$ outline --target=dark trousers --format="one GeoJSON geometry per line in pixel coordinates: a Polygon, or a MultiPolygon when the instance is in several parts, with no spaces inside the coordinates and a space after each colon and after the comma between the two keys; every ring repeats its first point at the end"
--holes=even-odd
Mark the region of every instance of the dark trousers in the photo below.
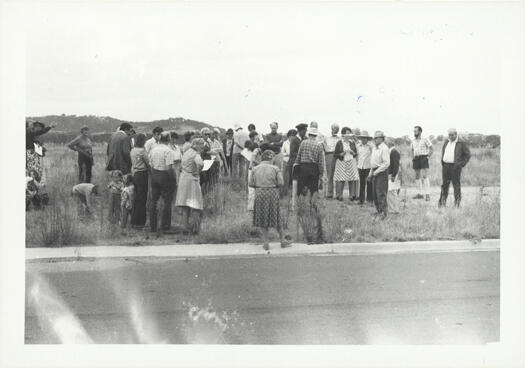
{"type": "Polygon", "coordinates": [[[372,177],[372,182],[374,198],[374,202],[376,209],[378,213],[387,214],[387,203],[388,181],[388,175],[386,171],[384,171],[372,177]]]}
{"type": "Polygon", "coordinates": [[[318,165],[314,163],[302,163],[299,165],[298,182],[298,195],[306,195],[309,191],[311,195],[318,191],[319,187],[319,174],[320,176],[318,165]]]}
{"type": "Polygon", "coordinates": [[[371,169],[358,169],[360,182],[359,199],[360,203],[364,203],[365,199],[365,192],[366,194],[366,201],[371,202],[373,202],[373,194],[372,187],[371,183],[367,181],[367,178],[369,174],[370,170],[371,169]]]}
{"type": "Polygon", "coordinates": [[[113,224],[118,224],[121,216],[121,194],[119,193],[112,193],[111,191],[110,196],[109,219],[110,223],[113,224]]]}
{"type": "Polygon", "coordinates": [[[121,228],[126,230],[128,222],[128,218],[130,218],[132,213],[131,210],[126,209],[125,207],[121,207],[121,228]]]}
{"type": "Polygon", "coordinates": [[[227,156],[225,157],[226,159],[226,165],[227,165],[230,176],[232,176],[232,156],[227,156]]]}
{"type": "Polygon", "coordinates": [[[79,153],[78,156],[78,161],[79,179],[79,183],[90,183],[91,181],[92,175],[92,171],[93,159],[89,158],[84,155],[79,153]]]}
{"type": "Polygon", "coordinates": [[[136,226],[144,226],[146,222],[146,206],[148,194],[148,171],[144,170],[145,171],[137,171],[133,176],[135,188],[135,201],[131,218],[131,225],[136,226]]]}
{"type": "Polygon", "coordinates": [[[460,180],[462,168],[453,164],[443,163],[442,170],[442,176],[443,182],[441,190],[441,194],[439,202],[439,206],[443,206],[446,205],[450,183],[452,182],[454,190],[455,206],[459,207],[461,200],[461,189],[460,180]]]}
{"type": "Polygon", "coordinates": [[[151,183],[152,191],[150,209],[150,227],[151,231],[157,231],[157,204],[160,197],[163,199],[163,208],[161,222],[161,226],[162,230],[169,230],[171,226],[171,205],[176,184],[175,180],[171,177],[167,171],[159,171],[152,168],[151,183]]]}

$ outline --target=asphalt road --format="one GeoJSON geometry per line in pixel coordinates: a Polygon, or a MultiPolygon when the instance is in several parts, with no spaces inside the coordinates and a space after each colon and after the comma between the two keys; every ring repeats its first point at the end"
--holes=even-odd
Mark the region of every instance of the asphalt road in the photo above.
{"type": "Polygon", "coordinates": [[[294,344],[482,344],[499,340],[499,251],[342,256],[300,256],[286,257],[264,256],[245,258],[173,260],[154,258],[45,263],[26,262],[26,314],[25,343],[56,343],[82,340],[82,333],[72,330],[76,319],[90,341],[98,343],[174,343],[294,344]]]}

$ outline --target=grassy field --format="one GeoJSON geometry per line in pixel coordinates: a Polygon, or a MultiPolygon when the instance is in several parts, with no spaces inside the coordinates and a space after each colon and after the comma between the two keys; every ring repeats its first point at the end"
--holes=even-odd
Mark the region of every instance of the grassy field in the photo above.
{"type": "MultiPolygon", "coordinates": [[[[321,212],[325,242],[360,242],[461,239],[499,238],[500,232],[500,154],[499,149],[473,149],[471,162],[463,172],[462,181],[464,198],[461,209],[437,207],[441,177],[439,159],[439,152],[432,157],[430,173],[432,189],[432,202],[412,200],[414,193],[414,176],[407,147],[399,147],[402,155],[403,185],[401,196],[404,200],[402,214],[390,216],[384,222],[373,218],[374,208],[370,206],[359,206],[351,202],[321,201],[321,212]]],[[[157,238],[146,231],[129,231],[127,235],[121,235],[120,229],[107,222],[108,194],[104,189],[95,202],[95,217],[88,220],[79,217],[75,198],[69,195],[71,187],[77,182],[76,154],[63,146],[48,145],[48,151],[45,160],[47,189],[51,199],[50,205],[39,211],[26,212],[26,247],[42,246],[97,245],[141,245],[187,243],[260,242],[260,230],[251,226],[251,218],[246,209],[246,194],[239,182],[226,178],[205,197],[205,208],[201,233],[195,236],[169,235],[157,238]]],[[[286,196],[282,201],[282,216],[287,232],[295,242],[303,242],[312,230],[312,220],[303,210],[300,214],[290,209],[290,199],[286,196]]],[[[93,181],[105,189],[108,179],[104,168],[105,160],[105,144],[94,147],[95,164],[93,171],[93,181]]],[[[173,207],[173,224],[175,228],[181,223],[178,208],[173,207]]],[[[451,192],[449,203],[454,200],[451,192]]],[[[275,232],[272,239],[277,239],[275,232]]]]}

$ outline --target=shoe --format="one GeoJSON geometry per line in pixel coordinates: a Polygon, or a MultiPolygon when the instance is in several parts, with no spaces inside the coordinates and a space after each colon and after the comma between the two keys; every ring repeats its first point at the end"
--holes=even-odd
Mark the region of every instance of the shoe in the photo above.
{"type": "Polygon", "coordinates": [[[424,199],[424,196],[420,194],[418,194],[411,199],[424,199]]]}
{"type": "Polygon", "coordinates": [[[430,201],[430,196],[427,194],[425,197],[425,201],[428,201],[426,202],[430,201]]]}

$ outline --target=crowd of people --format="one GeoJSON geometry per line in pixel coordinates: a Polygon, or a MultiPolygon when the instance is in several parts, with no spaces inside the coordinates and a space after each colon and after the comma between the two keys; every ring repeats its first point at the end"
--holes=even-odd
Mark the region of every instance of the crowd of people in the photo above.
{"type": "MultiPolygon", "coordinates": [[[[220,176],[230,176],[247,185],[248,191],[247,209],[253,212],[253,225],[263,229],[264,247],[268,247],[268,229],[275,228],[280,235],[282,248],[291,245],[283,236],[280,214],[280,198],[287,194],[309,197],[311,205],[316,209],[319,196],[331,200],[343,201],[343,191],[347,185],[349,201],[360,205],[373,204],[379,217],[383,219],[400,211],[399,198],[402,173],[400,162],[401,157],[394,140],[386,137],[382,131],[376,131],[373,136],[364,130],[331,124],[331,135],[322,136],[317,123],[299,124],[285,135],[279,132],[279,124],[273,121],[267,134],[259,134],[254,124],[247,125],[247,131],[238,124],[221,136],[221,130],[217,128],[184,133],[184,144],[179,144],[179,135],[174,131],[166,131],[160,127],[155,127],[149,140],[144,134],[135,132],[129,123],[122,123],[108,141],[106,168],[111,178],[107,188],[110,194],[109,220],[125,229],[129,227],[144,228],[149,215],[149,231],[169,233],[171,229],[172,201],[182,212],[184,233],[195,233],[199,231],[203,208],[203,197],[219,180],[220,176]],[[162,197],[162,208],[157,208],[162,197]]],[[[460,178],[462,169],[471,158],[467,144],[459,139],[456,129],[450,129],[441,153],[443,183],[438,205],[445,206],[451,181],[454,188],[455,205],[459,207],[461,200],[460,178]]],[[[32,204],[37,208],[43,202],[38,193],[43,186],[41,161],[45,151],[36,138],[53,128],[38,122],[26,123],[26,172],[28,187],[26,191],[26,207],[32,204]]],[[[78,184],[73,187],[71,193],[77,197],[86,213],[91,213],[92,197],[100,192],[98,185],[92,183],[93,150],[88,128],[84,127],[68,147],[78,153],[78,184]]],[[[418,191],[414,198],[430,201],[429,160],[433,153],[432,141],[422,136],[423,128],[415,125],[410,150],[418,191]]]]}

